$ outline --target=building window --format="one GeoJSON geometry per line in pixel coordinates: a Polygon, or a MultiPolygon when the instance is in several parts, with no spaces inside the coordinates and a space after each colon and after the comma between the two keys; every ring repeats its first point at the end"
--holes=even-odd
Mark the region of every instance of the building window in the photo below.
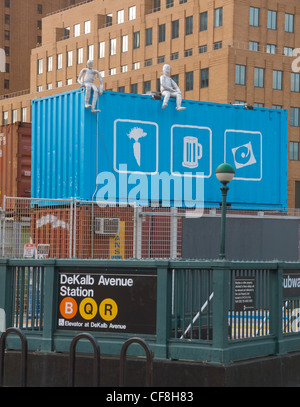
{"type": "Polygon", "coordinates": [[[160,11],[161,4],[161,0],[153,0],[153,10],[151,11],[155,12],[160,11]]]}
{"type": "Polygon", "coordinates": [[[73,81],[72,78],[70,78],[66,80],[66,85],[68,86],[72,85],[73,81]]]}
{"type": "Polygon", "coordinates": [[[192,47],[191,49],[188,49],[184,51],[184,57],[187,57],[192,56],[193,52],[193,51],[192,47]]]}
{"type": "Polygon", "coordinates": [[[145,31],[145,45],[147,46],[152,45],[152,28],[147,28],[145,31]]]}
{"type": "Polygon", "coordinates": [[[5,0],[5,6],[6,8],[10,8],[10,0],[5,0]]]}
{"type": "Polygon", "coordinates": [[[42,28],[42,22],[43,21],[39,20],[37,22],[37,29],[41,30],[42,28]]]}
{"type": "Polygon", "coordinates": [[[12,112],[12,122],[14,123],[18,121],[17,118],[18,115],[17,114],[18,110],[17,112],[17,109],[13,109],[12,112]]]}
{"type": "Polygon", "coordinates": [[[200,74],[200,88],[207,88],[209,85],[209,68],[203,68],[205,69],[201,69],[200,74]]]}
{"type": "Polygon", "coordinates": [[[218,27],[222,26],[223,22],[223,8],[221,7],[214,10],[214,27],[218,27]]]}
{"type": "Polygon", "coordinates": [[[171,60],[175,60],[179,59],[179,53],[177,52],[173,53],[172,53],[170,57],[171,60]]]}
{"type": "Polygon", "coordinates": [[[138,31],[133,33],[133,49],[136,49],[140,48],[140,31],[138,31]]]}
{"type": "Polygon", "coordinates": [[[273,71],[273,89],[276,90],[282,90],[282,85],[283,73],[282,71],[274,70],[273,71]]]}
{"type": "Polygon", "coordinates": [[[151,82],[149,79],[148,81],[144,81],[143,86],[143,93],[146,94],[146,93],[151,91],[151,82]]]}
{"type": "Polygon", "coordinates": [[[43,12],[43,8],[42,4],[37,4],[37,10],[38,14],[42,14],[43,12]]]}
{"type": "Polygon", "coordinates": [[[277,12],[272,10],[268,10],[267,27],[269,29],[276,30],[277,28],[277,12]]]}
{"type": "Polygon", "coordinates": [[[215,50],[223,48],[222,47],[222,41],[217,41],[219,42],[215,42],[213,45],[213,49],[215,50]]]}
{"type": "Polygon", "coordinates": [[[166,0],[166,8],[169,8],[174,6],[174,0],[166,0]]]}
{"type": "Polygon", "coordinates": [[[5,14],[5,16],[4,21],[6,25],[10,25],[10,15],[9,14],[5,14]]]}
{"type": "Polygon", "coordinates": [[[49,57],[47,57],[47,71],[50,72],[52,71],[53,67],[53,57],[51,56],[49,57]]]}
{"type": "Polygon", "coordinates": [[[259,26],[259,15],[260,9],[255,7],[250,7],[250,17],[249,22],[250,26],[259,26]]]}
{"type": "Polygon", "coordinates": [[[257,87],[263,88],[264,86],[264,68],[259,68],[255,67],[254,70],[254,86],[257,87]]]}
{"type": "Polygon", "coordinates": [[[129,7],[128,11],[129,15],[128,19],[131,20],[137,19],[136,18],[136,6],[131,6],[133,7],[129,7]]]}
{"type": "Polygon", "coordinates": [[[185,22],[185,35],[189,35],[193,33],[193,16],[188,16],[190,17],[186,17],[185,22]]]}
{"type": "Polygon", "coordinates": [[[112,24],[112,16],[114,15],[110,14],[106,14],[105,19],[105,27],[111,26],[112,24]]]}
{"type": "Polygon", "coordinates": [[[254,51],[258,51],[259,45],[259,43],[255,41],[249,41],[249,50],[254,51]]]}
{"type": "Polygon", "coordinates": [[[109,72],[109,75],[112,76],[116,75],[117,71],[116,73],[116,68],[111,68],[109,72]]]}
{"type": "Polygon", "coordinates": [[[5,30],[4,33],[4,39],[6,40],[10,40],[10,31],[9,30],[5,30]]]}
{"type": "Polygon", "coordinates": [[[8,79],[4,79],[4,89],[8,90],[10,87],[10,83],[8,79]]]}
{"type": "Polygon", "coordinates": [[[276,45],[274,44],[267,44],[267,49],[266,47],[267,53],[272,54],[276,54],[276,45]]]}
{"type": "Polygon", "coordinates": [[[8,123],[8,111],[4,111],[3,114],[3,121],[2,119],[3,125],[9,124],[8,123]]]}
{"type": "Polygon", "coordinates": [[[165,24],[161,24],[160,26],[159,24],[158,31],[158,41],[160,42],[164,42],[165,40],[165,24]]]}
{"type": "Polygon", "coordinates": [[[118,88],[118,92],[123,93],[125,93],[125,86],[119,86],[118,88]]]}
{"type": "Polygon", "coordinates": [[[74,27],[74,37],[80,36],[80,24],[75,24],[74,27]]]}
{"type": "Polygon", "coordinates": [[[203,31],[207,30],[207,11],[200,13],[200,17],[199,30],[201,31],[203,31]]]}
{"type": "Polygon", "coordinates": [[[67,67],[71,67],[73,63],[73,51],[68,51],[67,54],[67,67]]]}
{"type": "Polygon", "coordinates": [[[62,87],[63,86],[62,81],[57,81],[56,86],[58,88],[62,87]]]}
{"type": "Polygon", "coordinates": [[[298,161],[299,159],[299,143],[297,142],[290,142],[289,145],[289,159],[293,161],[298,161]]]}
{"type": "Polygon", "coordinates": [[[40,85],[38,86],[37,87],[37,92],[42,92],[43,88],[43,87],[44,86],[40,85]]]}
{"type": "Polygon", "coordinates": [[[124,22],[124,10],[121,10],[117,11],[117,24],[125,23],[124,22]]]}
{"type": "Polygon", "coordinates": [[[296,107],[291,107],[290,110],[290,126],[299,127],[299,116],[300,108],[296,107]]]}
{"type": "Polygon", "coordinates": [[[116,55],[116,38],[112,39],[110,41],[110,55],[116,55]]]}
{"type": "Polygon", "coordinates": [[[53,87],[52,83],[48,83],[47,86],[47,90],[51,90],[53,87]]]}
{"type": "Polygon", "coordinates": [[[130,93],[132,93],[137,94],[138,92],[138,88],[137,83],[133,83],[135,84],[131,84],[130,87],[130,93]]]}
{"type": "Polygon", "coordinates": [[[121,73],[128,72],[128,65],[124,65],[122,66],[121,67],[121,73]]]}
{"type": "Polygon", "coordinates": [[[282,106],[280,105],[272,105],[272,109],[281,110],[282,108],[282,106]]]}
{"type": "Polygon", "coordinates": [[[185,75],[185,91],[189,91],[193,90],[193,71],[189,71],[191,72],[186,72],[185,75]]]}
{"type": "Polygon", "coordinates": [[[84,33],[87,34],[91,32],[91,21],[85,21],[84,26],[84,33]]]}
{"type": "Polygon", "coordinates": [[[137,70],[140,69],[140,62],[137,62],[133,63],[133,70],[137,70]]]}
{"type": "Polygon", "coordinates": [[[21,110],[21,120],[22,122],[26,122],[27,120],[27,108],[25,107],[24,106],[21,110]]]}
{"type": "Polygon", "coordinates": [[[83,48],[79,48],[77,51],[77,64],[82,64],[83,62],[83,48]]]}
{"type": "Polygon", "coordinates": [[[179,75],[177,74],[175,74],[171,76],[171,79],[175,81],[174,82],[178,85],[179,81],[179,75]]]}
{"type": "Polygon", "coordinates": [[[57,67],[58,71],[60,69],[62,69],[62,54],[60,53],[61,54],[57,54],[57,67]]]}
{"type": "Polygon", "coordinates": [[[148,59],[146,60],[145,61],[145,65],[146,67],[151,66],[152,66],[152,59],[148,59]]]}
{"type": "Polygon", "coordinates": [[[63,39],[69,39],[70,37],[70,27],[66,27],[65,29],[64,27],[64,34],[63,39]]]}
{"type": "Polygon", "coordinates": [[[285,32],[288,32],[293,33],[294,31],[294,15],[292,14],[287,14],[286,12],[285,17],[285,32]]]}
{"type": "Polygon", "coordinates": [[[300,92],[300,73],[291,73],[291,91],[294,92],[300,92]]]}
{"type": "Polygon", "coordinates": [[[199,53],[201,54],[202,53],[206,53],[207,51],[207,45],[205,44],[206,45],[199,46],[199,53]]]}
{"type": "Polygon", "coordinates": [[[292,57],[293,55],[293,48],[291,47],[284,47],[284,56],[287,56],[292,57]]]}
{"type": "Polygon", "coordinates": [[[171,34],[171,38],[174,39],[179,37],[179,20],[174,20],[176,21],[172,21],[171,34]]]}
{"type": "Polygon", "coordinates": [[[236,65],[235,68],[235,84],[240,85],[245,85],[246,83],[246,66],[242,65],[236,65]]]}
{"type": "Polygon", "coordinates": [[[121,52],[123,52],[123,53],[128,51],[128,35],[123,35],[121,38],[121,52]]]}
{"type": "Polygon", "coordinates": [[[94,60],[94,45],[89,45],[88,48],[88,60],[94,60]]]}
{"type": "Polygon", "coordinates": [[[105,42],[100,42],[99,45],[99,58],[104,58],[105,56],[105,42]]]}
{"type": "Polygon", "coordinates": [[[37,64],[37,68],[38,74],[42,74],[43,72],[43,59],[38,59],[37,64]]]}
{"type": "Polygon", "coordinates": [[[157,63],[160,64],[165,62],[165,56],[159,56],[157,59],[157,63]]]}

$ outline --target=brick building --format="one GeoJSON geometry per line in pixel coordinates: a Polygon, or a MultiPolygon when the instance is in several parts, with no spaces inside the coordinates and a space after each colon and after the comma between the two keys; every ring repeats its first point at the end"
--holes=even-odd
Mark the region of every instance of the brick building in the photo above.
{"type": "Polygon", "coordinates": [[[292,64],[295,60],[294,50],[300,47],[300,0],[195,0],[91,0],[75,7],[54,13],[42,19],[42,43],[31,51],[30,94],[0,101],[0,113],[9,123],[15,116],[30,119],[30,99],[78,87],[76,81],[80,71],[89,59],[93,59],[95,68],[102,72],[104,89],[130,93],[142,93],[157,90],[163,64],[168,62],[172,68],[172,74],[182,91],[183,98],[224,103],[242,103],[269,108],[284,108],[289,110],[288,202],[288,206],[300,208],[300,64],[292,69],[292,64]]]}

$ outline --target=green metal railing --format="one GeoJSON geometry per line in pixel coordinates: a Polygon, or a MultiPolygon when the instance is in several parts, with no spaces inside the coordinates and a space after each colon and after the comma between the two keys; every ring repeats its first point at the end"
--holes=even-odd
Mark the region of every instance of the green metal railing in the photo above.
{"type": "MultiPolygon", "coordinates": [[[[133,333],[144,339],[151,349],[155,358],[181,359],[206,361],[212,363],[229,363],[233,361],[255,357],[280,354],[300,350],[300,294],[284,297],[283,284],[284,271],[299,276],[300,263],[260,262],[195,261],[125,260],[25,260],[1,259],[0,264],[0,309],[5,311],[6,327],[15,327],[21,329],[27,337],[29,350],[49,352],[55,351],[68,352],[72,340],[81,330],[57,330],[58,306],[58,270],[83,270],[95,273],[111,273],[112,270],[121,272],[130,270],[135,273],[144,275],[155,270],[157,278],[156,309],[156,329],[154,334],[133,333]]],[[[100,345],[102,353],[119,355],[124,342],[134,335],[124,332],[105,332],[100,329],[92,332],[100,345]]],[[[78,346],[80,352],[90,352],[90,347],[83,339],[78,346]]],[[[8,341],[8,347],[18,349],[19,345],[17,338],[11,337],[8,341]]],[[[132,344],[131,354],[140,355],[142,351],[132,344]]]]}

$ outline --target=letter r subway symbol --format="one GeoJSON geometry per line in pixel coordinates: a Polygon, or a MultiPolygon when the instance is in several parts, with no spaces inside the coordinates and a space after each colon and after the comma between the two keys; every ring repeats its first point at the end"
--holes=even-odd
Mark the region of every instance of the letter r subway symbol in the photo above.
{"type": "Polygon", "coordinates": [[[99,307],[99,311],[101,318],[105,320],[106,321],[110,321],[116,318],[116,317],[118,313],[118,307],[116,303],[113,299],[109,298],[105,298],[101,303],[99,307]]]}

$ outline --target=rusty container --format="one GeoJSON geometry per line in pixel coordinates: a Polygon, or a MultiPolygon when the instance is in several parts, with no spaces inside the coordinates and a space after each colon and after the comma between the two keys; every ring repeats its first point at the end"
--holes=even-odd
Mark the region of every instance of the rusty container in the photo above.
{"type": "Polygon", "coordinates": [[[15,122],[17,123],[1,126],[0,127],[0,207],[3,208],[4,196],[21,197],[31,197],[31,124],[27,123],[15,122]]]}

